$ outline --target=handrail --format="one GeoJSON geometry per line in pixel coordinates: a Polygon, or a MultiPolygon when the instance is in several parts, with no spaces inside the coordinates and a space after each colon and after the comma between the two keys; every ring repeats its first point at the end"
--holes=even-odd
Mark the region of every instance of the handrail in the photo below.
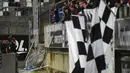
{"type": "MultiPolygon", "coordinates": [[[[54,38],[54,34],[51,38],[51,40],[48,46],[49,48],[54,38]]],[[[48,52],[47,48],[45,48],[45,57],[47,56],[47,52],[48,52]]],[[[44,62],[39,66],[42,67],[44,63],[44,62]]],[[[45,58],[43,59],[45,60],[45,58]]]]}
{"type": "Polygon", "coordinates": [[[27,60],[30,53],[34,44],[34,42],[33,42],[29,49],[29,50],[26,56],[25,60],[27,60]]]}

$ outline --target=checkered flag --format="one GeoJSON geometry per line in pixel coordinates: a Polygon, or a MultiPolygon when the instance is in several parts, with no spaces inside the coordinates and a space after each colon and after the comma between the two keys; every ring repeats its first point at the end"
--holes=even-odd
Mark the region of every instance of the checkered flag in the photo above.
{"type": "Polygon", "coordinates": [[[68,35],[69,51],[69,55],[70,67],[70,73],[84,73],[85,68],[86,64],[87,56],[87,50],[88,46],[86,40],[86,34],[87,36],[86,32],[87,32],[85,28],[85,17],[83,16],[72,16],[72,21],[66,21],[66,23],[65,21],[68,35]]]}
{"type": "MultiPolygon", "coordinates": [[[[107,46],[110,42],[113,36],[114,24],[115,24],[117,9],[117,7],[114,7],[110,8],[104,3],[105,2],[101,0],[100,2],[99,11],[98,9],[98,14],[100,19],[101,33],[103,38],[104,46],[107,46]]],[[[106,50],[105,48],[104,50],[106,50]]]]}
{"type": "MultiPolygon", "coordinates": [[[[108,8],[108,6],[103,2],[105,1],[101,0],[99,5],[99,9],[97,8],[95,8],[95,12],[93,14],[92,24],[91,33],[90,38],[91,36],[91,43],[89,44],[88,51],[87,60],[85,72],[88,73],[105,73],[109,71],[105,70],[106,68],[105,58],[107,58],[103,55],[105,55],[105,52],[108,48],[108,46],[113,36],[113,31],[114,27],[115,17],[116,11],[112,11],[112,10],[108,8]]],[[[115,10],[115,8],[113,9],[115,10]]]]}
{"type": "Polygon", "coordinates": [[[95,12],[94,10],[93,15],[92,23],[91,32],[90,36],[91,40],[90,39],[91,43],[89,44],[88,51],[87,59],[86,62],[87,60],[86,65],[85,73],[101,73],[101,71],[105,69],[105,61],[104,57],[103,44],[101,32],[100,25],[100,20],[97,13],[98,12],[98,8],[95,8],[95,12]]]}
{"type": "MultiPolygon", "coordinates": [[[[114,25],[116,12],[117,8],[114,7],[114,8],[109,9],[107,5],[101,0],[98,8],[93,9],[92,13],[92,17],[91,30],[90,35],[89,34],[86,33],[86,20],[84,16],[72,16],[72,21],[65,21],[66,25],[68,37],[69,49],[69,53],[70,69],[70,73],[104,73],[109,72],[106,70],[107,66],[106,68],[105,52],[108,48],[108,46],[111,40],[112,40],[114,25]],[[88,39],[86,42],[86,38],[88,39]],[[89,35],[89,37],[87,37],[88,35],[89,35]]],[[[87,12],[86,18],[88,17],[88,13],[87,12]]]]}
{"type": "Polygon", "coordinates": [[[119,8],[115,7],[111,7],[111,8],[106,5],[104,1],[101,0],[99,8],[99,14],[98,14],[100,19],[100,23],[101,29],[103,40],[103,48],[105,56],[105,61],[107,66],[107,70],[111,71],[110,72],[110,73],[114,73],[114,69],[113,71],[114,67],[113,64],[114,62],[112,58],[113,58],[113,53],[112,49],[113,45],[109,44],[112,42],[113,36],[114,27],[116,19],[117,9],[119,8]],[[103,12],[104,13],[101,12],[102,10],[103,12]]]}

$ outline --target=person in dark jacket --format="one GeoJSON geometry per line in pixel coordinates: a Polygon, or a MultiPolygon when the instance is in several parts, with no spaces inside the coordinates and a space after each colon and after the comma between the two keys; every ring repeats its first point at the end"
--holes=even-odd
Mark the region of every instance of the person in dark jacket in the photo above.
{"type": "Polygon", "coordinates": [[[16,43],[15,38],[12,38],[11,42],[10,43],[10,48],[11,46],[10,52],[16,53],[17,52],[16,47],[17,47],[16,43]]]}
{"type": "Polygon", "coordinates": [[[62,22],[65,23],[63,22],[71,19],[71,10],[67,7],[64,6],[63,9],[62,22]]]}
{"type": "Polygon", "coordinates": [[[78,4],[79,5],[78,8],[78,12],[83,12],[83,1],[79,1],[78,4]]]}
{"type": "Polygon", "coordinates": [[[54,11],[55,17],[55,21],[56,23],[59,22],[59,18],[58,11],[56,8],[54,11]]]}
{"type": "Polygon", "coordinates": [[[7,44],[7,40],[3,40],[1,45],[1,49],[2,53],[8,53],[7,44]]]}

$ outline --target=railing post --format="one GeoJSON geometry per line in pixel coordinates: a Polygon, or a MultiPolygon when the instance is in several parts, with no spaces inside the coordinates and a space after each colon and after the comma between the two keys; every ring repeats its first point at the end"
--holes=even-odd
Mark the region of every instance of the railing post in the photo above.
{"type": "Polygon", "coordinates": [[[34,47],[37,47],[39,42],[39,31],[38,18],[38,9],[39,3],[38,5],[38,0],[33,0],[33,30],[34,42],[35,42],[34,47]]]}

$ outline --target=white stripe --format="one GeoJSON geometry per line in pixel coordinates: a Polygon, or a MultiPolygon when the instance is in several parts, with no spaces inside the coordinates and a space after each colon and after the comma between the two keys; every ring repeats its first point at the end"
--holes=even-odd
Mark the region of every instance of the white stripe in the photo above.
{"type": "Polygon", "coordinates": [[[111,12],[111,13],[108,20],[107,25],[109,28],[114,29],[114,26],[116,18],[115,16],[116,15],[117,11],[117,9],[118,8],[115,7],[111,8],[112,10],[115,14],[115,15],[111,12]]]}
{"type": "Polygon", "coordinates": [[[78,16],[81,28],[81,29],[85,29],[85,20],[84,16],[78,16]]]}
{"type": "Polygon", "coordinates": [[[83,73],[98,73],[97,67],[95,61],[95,59],[92,60],[86,63],[86,65],[85,72],[83,73]]]}
{"type": "Polygon", "coordinates": [[[106,25],[104,22],[104,21],[101,20],[100,25],[102,37],[103,37],[104,33],[104,32],[106,25]]]}
{"type": "Polygon", "coordinates": [[[86,66],[86,60],[87,56],[83,55],[79,55],[79,59],[81,68],[85,68],[86,66]]]}
{"type": "Polygon", "coordinates": [[[99,56],[104,54],[103,47],[103,43],[102,38],[98,40],[97,40],[90,45],[92,45],[93,53],[95,58],[99,56]]]}
{"type": "Polygon", "coordinates": [[[98,15],[99,15],[100,18],[102,18],[106,5],[102,0],[100,2],[98,15]]]}
{"type": "Polygon", "coordinates": [[[74,29],[76,40],[77,41],[84,41],[83,35],[81,30],[79,29],[74,29]]]}
{"type": "Polygon", "coordinates": [[[91,23],[92,27],[96,24],[100,22],[98,14],[98,8],[94,8],[93,12],[92,13],[93,16],[92,21],[91,23]]]}
{"type": "Polygon", "coordinates": [[[70,67],[69,65],[70,69],[69,67],[69,72],[72,73],[72,72],[75,67],[75,63],[77,62],[78,58],[78,53],[77,46],[76,39],[74,31],[73,22],[71,21],[67,21],[65,22],[66,26],[68,38],[69,50],[69,63],[70,67]]]}
{"type": "Polygon", "coordinates": [[[78,58],[78,51],[76,37],[74,31],[73,22],[71,21],[67,21],[65,22],[67,30],[68,38],[69,42],[68,40],[69,45],[69,49],[72,50],[69,52],[72,52],[72,57],[73,55],[74,62],[77,62],[78,58]]]}

